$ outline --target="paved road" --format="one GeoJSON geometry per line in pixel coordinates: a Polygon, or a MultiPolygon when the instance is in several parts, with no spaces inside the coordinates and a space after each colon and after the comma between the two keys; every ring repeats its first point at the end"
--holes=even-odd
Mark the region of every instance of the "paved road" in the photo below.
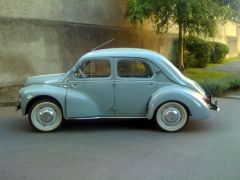
{"type": "Polygon", "coordinates": [[[207,68],[205,69],[208,70],[220,71],[229,72],[240,72],[240,61],[235,61],[237,62],[233,62],[225,64],[220,65],[207,68]]]}
{"type": "Polygon", "coordinates": [[[16,113],[10,108],[0,108],[0,180],[66,180],[108,180],[176,180],[240,180],[240,100],[219,99],[219,103],[222,109],[220,113],[212,112],[210,118],[206,121],[191,121],[184,131],[177,133],[167,133],[156,131],[151,123],[141,120],[126,120],[118,121],[110,120],[71,122],[65,123],[63,129],[54,133],[38,133],[32,130],[28,123],[26,118],[21,117],[20,113],[16,113]]]}

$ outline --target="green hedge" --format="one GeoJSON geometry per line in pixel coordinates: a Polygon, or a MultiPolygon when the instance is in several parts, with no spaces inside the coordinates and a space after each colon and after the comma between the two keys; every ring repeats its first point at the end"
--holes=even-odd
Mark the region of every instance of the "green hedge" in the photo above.
{"type": "Polygon", "coordinates": [[[224,44],[217,42],[211,42],[213,49],[212,54],[211,52],[210,62],[213,63],[218,63],[216,64],[222,63],[226,56],[229,52],[229,48],[224,44]]]}
{"type": "Polygon", "coordinates": [[[225,45],[221,43],[216,42],[212,42],[206,41],[196,37],[190,36],[184,38],[184,59],[185,67],[190,68],[188,67],[195,68],[203,68],[207,67],[208,63],[221,63],[224,58],[229,51],[228,47],[225,45]]]}
{"type": "Polygon", "coordinates": [[[235,90],[240,88],[240,78],[238,74],[236,74],[228,77],[226,77],[219,79],[212,79],[205,81],[207,80],[200,80],[199,83],[203,89],[204,89],[207,94],[210,94],[214,96],[221,96],[228,91],[235,90]]]}
{"type": "Polygon", "coordinates": [[[210,57],[212,50],[212,45],[205,41],[201,39],[194,37],[186,37],[184,43],[185,41],[184,47],[185,51],[184,53],[185,67],[195,67],[202,68],[206,67],[209,62],[210,64],[210,57]]]}

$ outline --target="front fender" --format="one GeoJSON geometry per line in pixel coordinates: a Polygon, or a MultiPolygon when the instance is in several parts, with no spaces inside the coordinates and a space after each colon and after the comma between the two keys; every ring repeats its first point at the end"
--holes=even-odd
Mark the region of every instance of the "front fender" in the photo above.
{"type": "Polygon", "coordinates": [[[27,108],[28,104],[36,99],[41,96],[50,97],[54,99],[60,104],[63,111],[63,113],[64,117],[66,113],[65,110],[65,99],[67,91],[67,89],[63,87],[60,86],[48,85],[34,84],[36,85],[33,85],[25,87],[20,90],[21,102],[21,106],[22,112],[24,115],[27,114],[27,108]]]}
{"type": "Polygon", "coordinates": [[[182,104],[185,105],[193,119],[197,120],[200,119],[205,119],[209,117],[209,108],[203,98],[204,98],[201,94],[194,91],[186,87],[175,85],[171,85],[173,86],[168,86],[161,88],[153,94],[149,102],[148,109],[148,119],[152,119],[154,115],[155,111],[160,105],[165,103],[166,102],[174,101],[182,104]]]}

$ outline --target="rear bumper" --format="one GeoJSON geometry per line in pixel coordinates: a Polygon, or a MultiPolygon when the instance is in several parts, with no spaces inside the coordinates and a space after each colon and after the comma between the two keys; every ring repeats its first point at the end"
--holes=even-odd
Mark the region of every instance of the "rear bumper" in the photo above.
{"type": "Polygon", "coordinates": [[[209,106],[211,110],[220,111],[220,109],[217,104],[217,99],[213,104],[212,99],[212,97],[210,96],[208,96],[209,102],[209,106]]]}
{"type": "Polygon", "coordinates": [[[213,103],[210,104],[210,108],[211,110],[220,111],[220,108],[218,107],[216,102],[218,101],[216,101],[213,105],[213,103]]]}

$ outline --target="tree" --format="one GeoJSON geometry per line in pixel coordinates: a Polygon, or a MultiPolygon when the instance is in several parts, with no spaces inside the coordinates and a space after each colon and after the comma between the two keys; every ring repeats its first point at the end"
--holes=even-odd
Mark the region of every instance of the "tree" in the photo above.
{"type": "Polygon", "coordinates": [[[193,35],[202,35],[212,37],[216,36],[217,29],[217,25],[219,22],[224,23],[227,21],[239,21],[239,16],[240,0],[128,0],[126,14],[134,25],[138,24],[142,25],[146,20],[151,20],[154,26],[155,30],[157,34],[161,32],[167,32],[169,28],[174,25],[178,25],[178,37],[179,35],[178,47],[179,51],[178,56],[179,68],[182,72],[184,71],[183,50],[183,38],[186,33],[193,35]]]}

